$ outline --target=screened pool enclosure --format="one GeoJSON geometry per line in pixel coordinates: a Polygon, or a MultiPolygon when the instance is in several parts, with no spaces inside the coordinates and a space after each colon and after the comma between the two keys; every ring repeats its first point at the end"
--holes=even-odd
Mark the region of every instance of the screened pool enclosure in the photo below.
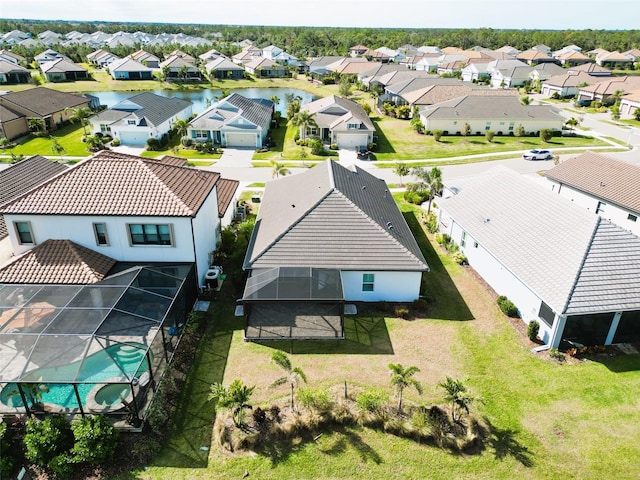
{"type": "Polygon", "coordinates": [[[197,290],[193,265],[161,265],[128,267],[92,285],[60,285],[0,284],[0,414],[32,413],[42,411],[81,415],[98,413],[119,416],[115,419],[138,424],[151,400],[156,386],[173,354],[187,315],[196,300],[197,290]]]}

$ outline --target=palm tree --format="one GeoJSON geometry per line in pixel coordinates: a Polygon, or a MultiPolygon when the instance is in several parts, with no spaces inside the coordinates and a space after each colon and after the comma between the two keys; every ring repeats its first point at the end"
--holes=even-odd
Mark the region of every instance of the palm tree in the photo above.
{"type": "Polygon", "coordinates": [[[280,102],[280,98],[276,95],[274,95],[269,98],[269,100],[275,105],[273,106],[277,106],[280,102]]]}
{"type": "Polygon", "coordinates": [[[271,386],[273,387],[289,383],[291,388],[291,408],[294,409],[294,391],[300,380],[301,380],[307,383],[307,378],[304,372],[298,367],[293,367],[290,359],[284,352],[277,350],[273,352],[271,359],[273,363],[274,363],[286,372],[286,375],[276,380],[271,386]]]}
{"type": "Polygon", "coordinates": [[[31,131],[36,132],[44,132],[46,129],[46,124],[44,119],[36,117],[33,117],[28,119],[28,126],[31,131]]]}
{"type": "Polygon", "coordinates": [[[414,366],[410,366],[405,369],[400,363],[396,364],[390,363],[388,366],[391,377],[390,384],[395,389],[398,396],[398,411],[401,412],[402,408],[403,392],[406,387],[414,387],[419,394],[421,395],[423,391],[422,385],[417,380],[412,377],[421,370],[414,366]]]}
{"type": "Polygon", "coordinates": [[[211,385],[208,397],[208,401],[214,401],[216,406],[232,409],[233,414],[233,418],[235,426],[240,426],[243,422],[244,410],[252,407],[249,403],[250,398],[256,386],[250,387],[243,384],[242,380],[236,379],[231,384],[227,390],[221,383],[217,382],[211,385]]]}
{"type": "Polygon", "coordinates": [[[316,114],[311,114],[306,110],[304,111],[299,111],[292,117],[291,122],[294,126],[300,127],[302,134],[302,139],[303,141],[306,137],[307,130],[312,127],[318,128],[317,123],[313,117],[316,114]]]}
{"type": "Polygon", "coordinates": [[[274,159],[272,159],[270,163],[273,168],[272,171],[272,178],[277,178],[280,176],[285,176],[289,174],[290,172],[285,166],[274,159]]]}
{"type": "Polygon", "coordinates": [[[451,403],[451,410],[452,420],[455,422],[459,421],[461,417],[461,412],[464,410],[468,415],[470,406],[475,399],[467,393],[467,390],[462,381],[453,379],[447,375],[445,382],[440,382],[438,385],[446,391],[445,400],[451,403]],[[459,412],[459,414],[456,419],[456,412],[459,412]]]}
{"type": "Polygon", "coordinates": [[[428,208],[427,213],[429,215],[432,201],[436,194],[440,192],[443,187],[441,170],[437,167],[427,170],[421,167],[416,167],[412,169],[412,174],[420,180],[416,183],[409,185],[409,190],[427,194],[428,198],[428,208]]]}
{"type": "Polygon", "coordinates": [[[190,126],[190,120],[178,119],[174,121],[172,126],[181,139],[187,135],[187,131],[189,126],[190,126]]]}
{"type": "Polygon", "coordinates": [[[93,112],[87,107],[78,107],[76,108],[66,109],[66,111],[71,111],[71,115],[68,120],[72,123],[79,121],[83,129],[83,135],[87,136],[86,126],[88,125],[87,119],[93,115],[93,112]]]}
{"type": "Polygon", "coordinates": [[[52,140],[51,151],[56,154],[60,155],[60,160],[62,160],[62,156],[66,151],[66,149],[58,142],[57,138],[53,137],[52,136],[52,140]]]}
{"type": "Polygon", "coordinates": [[[570,130],[572,134],[574,132],[574,128],[579,124],[578,120],[574,117],[572,117],[566,121],[565,124],[566,125],[570,127],[570,130]]]}
{"type": "Polygon", "coordinates": [[[398,162],[397,161],[394,168],[394,172],[400,179],[400,187],[404,186],[403,185],[403,178],[409,174],[410,173],[410,169],[406,164],[398,162]]]}

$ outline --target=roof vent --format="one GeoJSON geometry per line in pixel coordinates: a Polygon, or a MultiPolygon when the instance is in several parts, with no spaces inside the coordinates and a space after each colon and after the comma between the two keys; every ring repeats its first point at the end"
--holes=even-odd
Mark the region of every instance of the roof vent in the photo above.
{"type": "Polygon", "coordinates": [[[490,222],[490,218],[489,217],[485,217],[483,220],[484,223],[488,223],[490,222]]]}
{"type": "Polygon", "coordinates": [[[391,222],[387,222],[386,225],[386,227],[390,230],[392,230],[394,227],[392,223],[391,222]]]}
{"type": "Polygon", "coordinates": [[[362,190],[366,190],[366,185],[363,185],[362,188],[362,190]]]}
{"type": "Polygon", "coordinates": [[[295,208],[295,204],[291,204],[291,207],[294,208],[295,208]]]}
{"type": "Polygon", "coordinates": [[[601,187],[605,187],[607,185],[605,183],[601,181],[600,184],[601,187]]]}

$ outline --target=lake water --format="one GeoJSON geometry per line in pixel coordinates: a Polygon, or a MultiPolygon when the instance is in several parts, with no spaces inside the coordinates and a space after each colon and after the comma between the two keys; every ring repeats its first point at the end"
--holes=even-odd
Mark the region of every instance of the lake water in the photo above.
{"type": "MultiPolygon", "coordinates": [[[[291,93],[302,98],[301,102],[303,105],[317,99],[318,97],[305,91],[288,88],[246,88],[242,89],[234,89],[228,90],[232,93],[238,93],[248,98],[257,98],[268,99],[273,96],[279,97],[280,101],[277,108],[284,116],[288,105],[285,98],[286,94],[291,93]]],[[[168,97],[176,97],[182,99],[191,101],[193,104],[193,112],[200,115],[207,107],[207,98],[214,102],[221,96],[221,89],[205,89],[203,90],[155,90],[151,93],[168,97]]],[[[110,108],[119,102],[131,97],[142,92],[91,92],[90,95],[100,98],[100,103],[110,108]]]]}

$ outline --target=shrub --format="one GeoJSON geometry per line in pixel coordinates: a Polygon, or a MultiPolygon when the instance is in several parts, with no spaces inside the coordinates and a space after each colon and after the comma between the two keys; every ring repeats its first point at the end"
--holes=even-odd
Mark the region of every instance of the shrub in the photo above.
{"type": "Polygon", "coordinates": [[[307,141],[307,145],[311,148],[311,153],[314,155],[322,155],[324,152],[323,144],[319,138],[312,138],[307,141]]]}
{"type": "Polygon", "coordinates": [[[553,136],[553,131],[550,129],[541,129],[539,134],[542,141],[547,142],[549,142],[553,136]]]}
{"type": "Polygon", "coordinates": [[[119,139],[118,140],[117,138],[112,140],[111,145],[112,147],[116,147],[120,146],[121,143],[119,139]]]}
{"type": "Polygon", "coordinates": [[[73,474],[74,470],[74,459],[72,455],[67,452],[65,452],[55,457],[49,462],[48,467],[57,477],[62,478],[68,478],[73,474]]]}
{"type": "Polygon", "coordinates": [[[510,317],[518,317],[518,312],[517,308],[514,303],[509,300],[506,296],[499,296],[497,299],[497,303],[502,312],[506,315],[510,317]]]}
{"type": "Polygon", "coordinates": [[[323,389],[313,389],[308,387],[306,388],[300,388],[297,393],[298,398],[301,404],[305,408],[320,411],[326,411],[330,409],[332,403],[327,391],[323,389]]]}
{"type": "Polygon", "coordinates": [[[428,193],[426,192],[413,191],[407,190],[403,195],[404,199],[408,202],[413,204],[420,205],[428,200],[428,193]]]}
{"type": "Polygon", "coordinates": [[[384,410],[389,405],[389,395],[386,391],[370,388],[358,394],[356,398],[356,404],[360,410],[362,410],[374,413],[384,410]]]}
{"type": "Polygon", "coordinates": [[[109,460],[113,457],[118,441],[118,432],[106,416],[102,415],[84,417],[79,421],[73,423],[71,427],[75,440],[71,453],[77,463],[86,463],[97,465],[109,460]]]}
{"type": "Polygon", "coordinates": [[[43,421],[32,418],[27,421],[26,430],[23,442],[26,448],[25,456],[30,461],[38,465],[46,467],[57,456],[70,450],[73,445],[73,434],[69,423],[65,417],[61,415],[54,415],[46,417],[43,421]]]}
{"type": "Polygon", "coordinates": [[[156,151],[160,149],[160,141],[157,139],[153,137],[147,139],[146,146],[147,144],[147,150],[154,151],[156,151]]]}
{"type": "Polygon", "coordinates": [[[436,130],[433,130],[433,136],[436,142],[439,142],[443,134],[443,131],[438,129],[434,129],[436,130]]]}
{"type": "Polygon", "coordinates": [[[490,143],[492,142],[495,134],[496,133],[491,130],[487,130],[486,132],[485,130],[485,136],[486,140],[490,143]]]}
{"type": "Polygon", "coordinates": [[[527,330],[527,334],[528,338],[532,341],[536,340],[538,336],[540,325],[538,321],[536,320],[531,320],[528,325],[527,330]]]}
{"type": "Polygon", "coordinates": [[[11,435],[6,423],[2,422],[0,425],[0,452],[2,452],[2,456],[0,458],[0,478],[8,478],[13,469],[15,460],[10,453],[12,446],[11,435]]]}
{"type": "Polygon", "coordinates": [[[560,362],[564,362],[566,358],[564,353],[560,352],[557,348],[553,348],[549,350],[549,355],[551,358],[560,362]]]}
{"type": "Polygon", "coordinates": [[[400,318],[405,319],[405,320],[409,318],[409,309],[405,307],[396,307],[394,312],[396,317],[400,318]]]}
{"type": "Polygon", "coordinates": [[[433,234],[437,232],[438,230],[438,220],[434,213],[430,213],[427,217],[425,223],[425,225],[428,231],[433,234]]]}
{"type": "Polygon", "coordinates": [[[452,258],[457,264],[462,265],[466,264],[468,260],[466,255],[460,251],[456,251],[452,253],[452,258]]]}
{"type": "Polygon", "coordinates": [[[333,150],[338,150],[338,145],[335,143],[333,143],[330,145],[330,149],[333,150]]]}
{"type": "Polygon", "coordinates": [[[445,245],[449,243],[450,243],[451,239],[450,235],[449,235],[445,233],[441,234],[437,234],[435,238],[437,243],[440,245],[445,245]]]}
{"type": "Polygon", "coordinates": [[[252,412],[252,417],[255,424],[261,428],[265,426],[267,422],[267,413],[260,407],[256,407],[252,412]]]}

